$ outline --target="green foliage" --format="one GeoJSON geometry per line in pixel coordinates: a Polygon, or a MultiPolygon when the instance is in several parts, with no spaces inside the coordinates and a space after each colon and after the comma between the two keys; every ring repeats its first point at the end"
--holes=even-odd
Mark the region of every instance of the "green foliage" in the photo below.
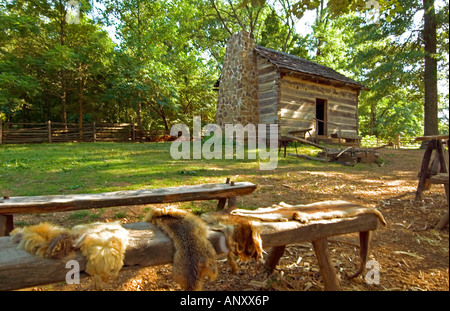
{"type": "MultiPolygon", "coordinates": [[[[251,32],[258,44],[306,58],[328,66],[364,84],[369,90],[361,92],[359,112],[361,135],[372,134],[381,137],[394,137],[399,131],[407,135],[419,135],[423,132],[424,62],[423,24],[418,17],[423,13],[422,0],[379,0],[379,24],[368,22],[368,15],[376,8],[366,8],[367,0],[181,0],[167,1],[151,0],[82,0],[80,24],[68,24],[65,19],[67,0],[12,0],[0,2],[0,115],[4,121],[29,122],[59,121],[78,122],[135,122],[142,129],[168,131],[175,122],[189,124],[193,115],[201,115],[203,122],[214,122],[217,92],[212,88],[220,75],[227,40],[232,33],[243,30],[251,32]],[[311,34],[298,27],[303,16],[316,15],[311,34]],[[115,28],[115,42],[106,30],[107,25],[115,28]]],[[[448,0],[436,9],[437,24],[439,77],[442,85],[448,85],[448,0]]],[[[442,132],[448,128],[448,91],[443,90],[440,96],[439,107],[442,132]]]]}

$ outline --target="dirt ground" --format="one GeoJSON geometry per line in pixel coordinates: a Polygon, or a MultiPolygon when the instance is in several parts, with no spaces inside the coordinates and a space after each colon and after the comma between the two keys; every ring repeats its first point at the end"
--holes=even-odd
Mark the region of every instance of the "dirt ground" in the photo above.
{"type": "MultiPolygon", "coordinates": [[[[418,181],[417,176],[424,151],[416,150],[381,149],[380,155],[384,162],[383,166],[367,169],[363,165],[353,169],[336,166],[331,169],[316,169],[305,171],[282,170],[274,176],[256,176],[252,179],[245,176],[246,180],[258,184],[258,188],[254,194],[245,197],[245,204],[263,207],[282,201],[292,204],[309,203],[320,200],[341,199],[359,203],[379,209],[388,223],[387,227],[379,226],[372,236],[370,259],[379,264],[379,284],[373,284],[373,278],[366,282],[366,272],[352,281],[345,277],[356,271],[359,263],[359,243],[357,234],[338,236],[329,239],[329,246],[334,264],[341,282],[342,289],[348,291],[449,291],[449,228],[439,231],[432,229],[446,211],[447,205],[443,185],[434,185],[423,194],[423,200],[419,202],[414,201],[418,181]]],[[[324,289],[318,266],[311,243],[302,243],[288,246],[273,274],[268,275],[263,272],[263,261],[239,262],[240,271],[236,274],[230,273],[225,258],[218,258],[220,274],[215,282],[206,281],[204,287],[205,291],[233,291],[260,290],[283,291],[320,291],[324,289]]],[[[128,270],[121,272],[117,280],[110,283],[105,289],[125,291],[176,291],[182,289],[172,280],[171,265],[128,270]]],[[[93,283],[91,277],[82,278],[80,285],[54,284],[30,288],[24,290],[93,290],[93,283]]],[[[134,222],[143,211],[143,207],[127,208],[127,217],[124,222],[134,222]]],[[[234,180],[239,180],[242,176],[235,176],[234,180]]]]}

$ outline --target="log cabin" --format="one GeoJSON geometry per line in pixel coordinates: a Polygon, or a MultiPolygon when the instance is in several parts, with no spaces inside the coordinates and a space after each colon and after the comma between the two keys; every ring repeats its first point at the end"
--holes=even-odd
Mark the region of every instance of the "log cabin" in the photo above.
{"type": "Polygon", "coordinates": [[[311,140],[332,142],[333,138],[345,139],[346,142],[354,143],[359,141],[358,130],[358,100],[360,91],[366,89],[363,85],[345,76],[326,66],[288,54],[261,46],[255,45],[253,36],[244,31],[231,36],[227,43],[227,48],[219,86],[219,94],[216,111],[216,123],[222,127],[226,124],[278,124],[280,139],[289,134],[301,135],[311,140]]]}

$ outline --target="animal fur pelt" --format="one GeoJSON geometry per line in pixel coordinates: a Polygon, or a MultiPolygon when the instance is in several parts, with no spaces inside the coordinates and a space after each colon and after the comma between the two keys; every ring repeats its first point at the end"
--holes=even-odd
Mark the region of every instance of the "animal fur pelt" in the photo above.
{"type": "Polygon", "coordinates": [[[74,243],[74,247],[79,249],[87,260],[86,272],[95,278],[99,278],[105,282],[111,277],[115,279],[122,268],[126,249],[128,244],[129,234],[127,230],[123,228],[118,221],[113,223],[96,223],[76,226],[72,228],[72,232],[77,238],[74,243]]]}
{"type": "Polygon", "coordinates": [[[216,279],[218,273],[216,259],[216,253],[214,247],[207,238],[207,226],[200,218],[186,211],[173,208],[157,208],[153,207],[147,215],[144,220],[153,223],[169,236],[172,240],[174,244],[175,250],[173,261],[173,278],[185,290],[201,290],[203,285],[203,280],[207,275],[211,281],[216,279]]]}
{"type": "Polygon", "coordinates": [[[378,210],[361,206],[356,204],[343,201],[326,201],[303,205],[290,205],[283,202],[266,208],[259,208],[255,210],[251,210],[237,209],[232,211],[230,215],[236,215],[264,221],[285,221],[296,220],[304,224],[317,220],[322,220],[340,218],[347,218],[365,214],[373,214],[377,216],[382,225],[386,226],[386,222],[383,216],[378,210]]]}
{"type": "Polygon", "coordinates": [[[254,222],[243,217],[230,215],[224,212],[213,212],[205,214],[201,216],[210,226],[211,224],[213,230],[221,231],[225,236],[228,249],[227,260],[232,272],[236,273],[238,271],[238,267],[234,258],[236,256],[243,261],[247,261],[253,259],[257,260],[262,257],[263,250],[262,247],[262,240],[260,234],[260,229],[256,226],[254,222]]]}
{"type": "Polygon", "coordinates": [[[113,223],[95,223],[76,226],[71,229],[69,229],[47,223],[41,223],[37,225],[16,229],[11,232],[11,239],[17,243],[19,243],[18,247],[43,258],[62,259],[78,249],[86,259],[86,272],[93,277],[96,288],[101,288],[101,281],[105,282],[111,277],[116,278],[123,265],[124,256],[128,242],[128,231],[121,226],[119,222],[113,223]]]}

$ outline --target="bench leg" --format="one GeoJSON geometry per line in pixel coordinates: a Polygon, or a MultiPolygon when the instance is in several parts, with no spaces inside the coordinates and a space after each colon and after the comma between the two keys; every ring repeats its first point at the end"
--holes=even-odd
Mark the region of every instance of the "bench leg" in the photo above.
{"type": "Polygon", "coordinates": [[[222,198],[218,200],[218,203],[217,210],[220,211],[224,209],[227,199],[226,198],[222,198]]]}
{"type": "Polygon", "coordinates": [[[339,280],[337,276],[336,271],[330,257],[330,254],[328,248],[328,242],[326,238],[320,239],[312,242],[319,265],[321,274],[323,279],[324,285],[326,291],[340,291],[341,289],[339,280]]]}
{"type": "Polygon", "coordinates": [[[443,230],[449,223],[449,212],[448,210],[444,216],[435,227],[436,230],[443,230]]]}
{"type": "Polygon", "coordinates": [[[3,236],[9,236],[9,234],[14,228],[13,215],[0,215],[0,237],[3,236]]]}
{"type": "MultiPolygon", "coordinates": [[[[443,230],[449,223],[449,212],[448,209],[446,213],[443,217],[438,223],[435,227],[436,230],[443,230]]],[[[445,184],[445,191],[447,199],[448,204],[449,202],[449,184],[445,184]]]]}
{"type": "Polygon", "coordinates": [[[272,247],[265,261],[264,267],[264,271],[269,274],[271,274],[275,268],[278,263],[280,259],[284,253],[286,246],[287,245],[283,245],[283,246],[272,247]]]}
{"type": "Polygon", "coordinates": [[[428,143],[428,144],[425,152],[423,158],[420,172],[419,173],[419,181],[416,193],[416,197],[415,200],[418,201],[422,200],[422,194],[425,189],[426,191],[427,185],[428,187],[427,182],[429,178],[429,168],[431,157],[436,145],[435,142],[432,141],[428,143]]]}

